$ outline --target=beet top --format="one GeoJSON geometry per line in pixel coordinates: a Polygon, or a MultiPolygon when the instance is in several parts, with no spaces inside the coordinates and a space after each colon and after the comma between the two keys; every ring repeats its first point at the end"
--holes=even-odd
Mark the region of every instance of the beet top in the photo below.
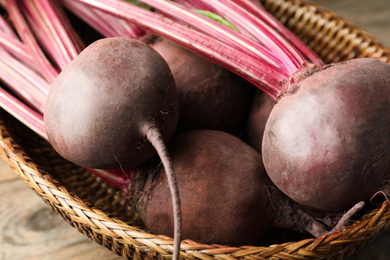
{"type": "Polygon", "coordinates": [[[362,200],[367,200],[384,185],[389,172],[390,140],[390,118],[389,114],[390,94],[390,65],[375,59],[357,59],[352,61],[326,66],[315,71],[300,82],[290,87],[287,92],[282,95],[271,112],[265,130],[262,149],[262,153],[265,167],[272,181],[287,195],[301,204],[314,208],[333,211],[342,211],[362,200]]]}

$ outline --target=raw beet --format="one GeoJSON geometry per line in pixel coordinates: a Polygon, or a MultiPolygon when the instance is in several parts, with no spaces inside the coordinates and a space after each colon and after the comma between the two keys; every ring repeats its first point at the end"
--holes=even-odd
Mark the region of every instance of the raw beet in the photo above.
{"type": "Polygon", "coordinates": [[[205,58],[165,38],[152,35],[149,35],[145,40],[148,44],[158,51],[167,62],[174,76],[176,84],[178,90],[180,115],[176,133],[178,133],[190,130],[203,129],[211,129],[225,131],[237,135],[241,133],[246,116],[248,112],[252,92],[255,88],[251,84],[240,77],[205,58]]]}
{"type": "Polygon", "coordinates": [[[169,139],[173,133],[177,124],[178,116],[178,99],[174,79],[168,66],[158,53],[143,42],[119,37],[115,38],[106,38],[96,41],[89,46],[61,72],[52,86],[46,102],[45,115],[45,127],[50,142],[57,151],[65,158],[77,164],[91,168],[99,168],[112,169],[133,167],[146,161],[156,154],[155,150],[144,134],[147,128],[153,124],[160,130],[165,142],[169,139]]]}
{"type": "Polygon", "coordinates": [[[180,249],[181,231],[180,202],[174,171],[165,143],[172,135],[175,130],[178,119],[178,99],[174,79],[168,65],[158,53],[144,42],[123,37],[111,37],[96,41],[83,50],[76,58],[65,67],[52,85],[46,103],[44,119],[48,139],[56,151],[65,158],[72,162],[88,168],[113,169],[129,168],[137,166],[152,158],[157,152],[162,161],[169,181],[175,219],[174,229],[175,237],[173,258],[178,260],[178,253],[180,249]]]}
{"type": "Polygon", "coordinates": [[[382,188],[389,174],[390,143],[390,116],[389,112],[390,96],[390,65],[375,59],[357,59],[350,61],[330,65],[317,69],[305,75],[305,79],[290,87],[279,99],[270,114],[264,134],[262,153],[265,167],[272,181],[287,195],[296,201],[306,206],[317,209],[337,212],[345,210],[359,201],[367,201],[376,192],[382,188]]]}
{"type": "MultiPolygon", "coordinates": [[[[298,205],[284,195],[272,184],[264,170],[261,155],[256,151],[238,138],[225,132],[210,130],[197,130],[183,133],[173,138],[168,145],[174,166],[180,193],[183,223],[182,228],[183,239],[191,239],[197,242],[210,244],[214,243],[238,246],[247,244],[254,245],[267,229],[278,225],[318,235],[324,233],[324,227],[300,209],[298,205]]],[[[148,168],[142,170],[139,178],[133,183],[134,199],[138,204],[137,208],[147,228],[155,234],[172,235],[172,225],[173,221],[169,189],[164,171],[157,162],[150,164],[148,168]],[[143,171],[150,172],[147,176],[143,171]]]]}

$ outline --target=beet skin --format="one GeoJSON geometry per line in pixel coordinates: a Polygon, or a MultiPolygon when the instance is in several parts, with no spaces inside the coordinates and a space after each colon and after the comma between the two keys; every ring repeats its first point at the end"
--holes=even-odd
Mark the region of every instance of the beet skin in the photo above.
{"type": "MultiPolygon", "coordinates": [[[[296,203],[282,193],[270,180],[264,169],[261,156],[258,152],[235,136],[221,131],[211,130],[196,130],[183,133],[172,138],[168,146],[177,178],[182,208],[182,229],[183,239],[190,239],[202,243],[211,244],[215,243],[234,246],[249,245],[255,245],[259,240],[265,231],[274,227],[282,227],[318,236],[326,233],[325,227],[306,212],[296,203]]],[[[148,229],[156,234],[172,235],[172,225],[173,221],[169,190],[166,176],[158,161],[148,165],[145,169],[141,169],[138,179],[133,182],[133,193],[140,215],[148,229]]]]}
{"type": "Polygon", "coordinates": [[[296,85],[292,85],[281,97],[272,110],[267,123],[264,135],[262,153],[265,167],[272,181],[287,195],[298,202],[306,206],[317,209],[337,212],[347,210],[357,202],[369,200],[373,194],[381,189],[388,177],[390,166],[390,65],[375,59],[357,59],[352,61],[335,64],[316,70],[296,85]]]}
{"type": "Polygon", "coordinates": [[[161,56],[153,49],[141,41],[118,37],[102,39],[94,42],[85,49],[70,63],[63,70],[52,85],[47,99],[44,118],[46,130],[50,143],[65,158],[77,164],[91,168],[117,169],[122,167],[127,168],[141,164],[155,155],[156,151],[146,137],[146,130],[152,126],[158,128],[166,142],[175,130],[178,119],[178,99],[174,79],[168,66],[161,56]]]}
{"type": "MultiPolygon", "coordinates": [[[[173,138],[168,145],[175,170],[179,187],[182,210],[182,233],[183,239],[190,239],[202,243],[213,244],[211,243],[228,244],[234,246],[256,243],[266,229],[270,228],[275,217],[275,213],[270,205],[267,190],[264,184],[269,180],[264,170],[260,154],[252,148],[237,138],[224,132],[209,130],[198,130],[184,133],[173,138]]],[[[143,190],[137,195],[141,195],[138,205],[139,212],[148,229],[157,234],[172,235],[173,223],[171,203],[168,184],[163,169],[158,166],[148,169],[150,173],[143,190]]]]}

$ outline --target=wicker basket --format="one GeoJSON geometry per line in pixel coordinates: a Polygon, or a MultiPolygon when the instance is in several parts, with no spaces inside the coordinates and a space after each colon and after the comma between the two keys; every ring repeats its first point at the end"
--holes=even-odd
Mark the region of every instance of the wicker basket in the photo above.
{"type": "MultiPolygon", "coordinates": [[[[115,252],[116,254],[135,259],[142,258],[170,258],[173,250],[173,238],[148,233],[142,229],[142,223],[124,198],[117,194],[115,190],[87,171],[64,160],[54,152],[49,144],[5,112],[0,110],[0,140],[2,157],[25,182],[29,186],[56,212],[74,227],[91,239],[115,252]]],[[[223,247],[225,246],[199,244],[192,241],[183,241],[181,256],[187,259],[334,259],[341,259],[350,255],[390,227],[389,203],[383,202],[369,211],[342,231],[315,239],[283,231],[272,231],[266,238],[265,246],[223,247]]],[[[266,8],[286,25],[322,57],[326,63],[360,57],[374,57],[389,62],[390,50],[383,46],[381,42],[359,28],[326,9],[300,0],[262,0],[266,8]]]]}

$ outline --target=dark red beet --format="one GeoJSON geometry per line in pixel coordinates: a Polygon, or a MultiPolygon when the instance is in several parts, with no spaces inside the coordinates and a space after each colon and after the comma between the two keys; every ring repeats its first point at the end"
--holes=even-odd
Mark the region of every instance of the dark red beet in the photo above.
{"type": "Polygon", "coordinates": [[[272,110],[265,130],[262,153],[265,167],[272,181],[287,195],[301,204],[317,209],[331,211],[344,211],[359,201],[366,201],[384,185],[389,173],[390,145],[390,118],[389,114],[390,94],[390,65],[374,59],[359,59],[351,61],[335,64],[316,70],[296,85],[292,85],[281,97],[272,110]]]}
{"type": "Polygon", "coordinates": [[[169,139],[174,131],[178,120],[178,101],[175,83],[169,68],[163,59],[151,48],[142,42],[123,38],[108,38],[97,41],[90,45],[62,71],[52,86],[47,99],[45,115],[45,125],[48,137],[54,148],[65,158],[77,164],[93,168],[101,168],[110,169],[134,167],[146,161],[156,154],[155,150],[145,136],[146,128],[150,127],[151,123],[160,129],[165,141],[169,139]]]}
{"type": "MultiPolygon", "coordinates": [[[[322,226],[314,221],[310,216],[306,214],[292,201],[281,193],[271,182],[264,170],[261,155],[248,145],[232,135],[223,132],[210,130],[197,130],[180,134],[172,139],[168,145],[171,154],[180,192],[183,222],[182,233],[184,239],[191,239],[197,242],[210,244],[214,243],[238,246],[247,244],[254,245],[266,230],[278,224],[284,227],[292,228],[318,235],[324,233],[322,226]]],[[[134,195],[142,219],[149,230],[157,234],[172,235],[172,226],[173,220],[169,190],[165,174],[158,163],[154,163],[147,169],[149,176],[145,181],[142,177],[133,183],[136,191],[134,195]]]]}
{"type": "Polygon", "coordinates": [[[245,118],[248,112],[252,92],[255,88],[251,84],[229,71],[201,56],[162,37],[150,36],[146,40],[149,44],[161,54],[167,62],[174,76],[178,92],[180,108],[180,114],[177,132],[200,129],[211,129],[225,131],[237,135],[242,131],[245,118]]]}
{"type": "Polygon", "coordinates": [[[166,62],[156,51],[142,41],[119,37],[104,38],[93,43],[85,49],[70,63],[64,69],[52,85],[47,100],[44,119],[47,134],[50,142],[58,153],[72,162],[90,168],[97,168],[114,169],[134,167],[143,163],[153,157],[156,153],[160,156],[168,176],[174,209],[175,221],[175,235],[174,258],[178,258],[180,235],[180,202],[174,173],[169,156],[164,143],[170,138],[174,131],[178,120],[178,98],[174,80],[171,72],[166,62]]]}

